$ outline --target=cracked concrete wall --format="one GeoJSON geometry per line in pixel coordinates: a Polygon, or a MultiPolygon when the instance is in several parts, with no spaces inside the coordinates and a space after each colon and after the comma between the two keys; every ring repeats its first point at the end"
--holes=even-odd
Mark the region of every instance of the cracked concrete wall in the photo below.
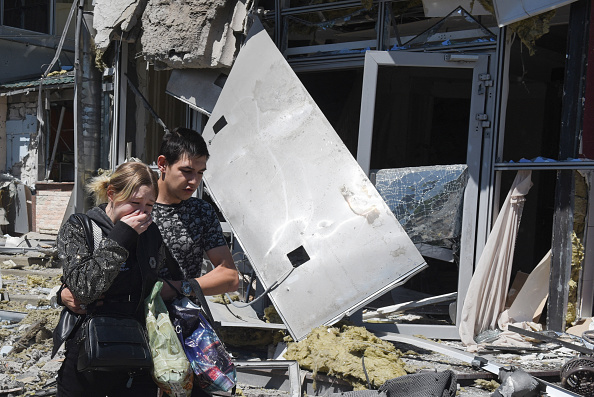
{"type": "Polygon", "coordinates": [[[244,31],[247,12],[251,4],[250,0],[204,0],[197,2],[149,0],[142,17],[142,32],[140,39],[142,54],[147,61],[154,63],[156,70],[163,69],[196,68],[227,68],[231,67],[240,44],[237,39],[236,33],[244,31]]]}
{"type": "Polygon", "coordinates": [[[136,25],[146,5],[146,0],[99,0],[95,2],[93,14],[93,28],[97,31],[94,38],[96,47],[102,52],[107,49],[114,34],[118,33],[131,31],[136,25]]]}
{"type": "Polygon", "coordinates": [[[156,70],[183,68],[230,68],[241,44],[237,39],[239,33],[245,33],[245,25],[247,13],[254,0],[211,0],[191,1],[159,0],[95,0],[93,26],[96,31],[94,39],[97,49],[104,53],[112,40],[122,36],[128,41],[133,41],[140,31],[138,40],[142,48],[141,53],[148,62],[153,62],[156,70]]]}
{"type": "Polygon", "coordinates": [[[38,179],[38,153],[37,130],[37,102],[15,102],[13,103],[8,103],[8,114],[6,122],[6,138],[8,163],[7,167],[10,171],[11,175],[19,179],[28,186],[33,187],[38,179]],[[27,152],[24,153],[26,147],[27,152]]]}

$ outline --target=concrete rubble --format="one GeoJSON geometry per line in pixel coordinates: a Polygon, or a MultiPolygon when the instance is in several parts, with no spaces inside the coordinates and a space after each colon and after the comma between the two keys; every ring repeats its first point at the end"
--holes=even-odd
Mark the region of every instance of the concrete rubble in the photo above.
{"type": "Polygon", "coordinates": [[[98,51],[105,52],[113,38],[120,37],[127,41],[138,41],[142,47],[142,54],[147,61],[154,64],[156,70],[190,68],[230,68],[239,47],[239,33],[245,33],[245,23],[247,11],[252,3],[248,0],[214,0],[202,2],[184,2],[141,0],[137,1],[131,0],[124,1],[101,0],[94,2],[94,14],[93,27],[96,31],[95,42],[98,51]]]}

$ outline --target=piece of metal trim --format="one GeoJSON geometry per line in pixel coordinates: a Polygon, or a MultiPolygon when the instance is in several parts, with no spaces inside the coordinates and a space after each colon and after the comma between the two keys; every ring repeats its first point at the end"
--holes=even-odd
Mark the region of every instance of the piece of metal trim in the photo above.
{"type": "Polygon", "coordinates": [[[242,368],[273,369],[286,369],[289,375],[290,389],[290,393],[292,397],[301,397],[301,388],[302,380],[300,374],[300,369],[297,361],[283,360],[277,360],[273,361],[234,361],[234,363],[239,370],[242,368]]]}
{"type": "Polygon", "coordinates": [[[539,340],[544,341],[551,342],[562,346],[579,352],[585,354],[592,355],[594,354],[594,350],[588,348],[583,346],[561,340],[558,338],[527,330],[512,325],[508,325],[508,330],[526,336],[539,340]]]}
{"type": "MultiPolygon", "coordinates": [[[[419,338],[413,336],[389,333],[377,333],[375,334],[383,340],[394,342],[398,342],[405,343],[437,352],[457,359],[469,363],[479,363],[481,369],[497,375],[499,375],[499,370],[505,366],[486,359],[482,357],[453,348],[431,341],[419,338]]],[[[545,387],[545,392],[551,397],[565,397],[569,396],[576,397],[580,397],[579,395],[543,380],[536,377],[532,377],[545,387]]]]}
{"type": "Polygon", "coordinates": [[[8,253],[12,254],[17,253],[21,253],[23,254],[29,252],[39,251],[39,247],[1,247],[0,249],[0,253],[8,253]]]}
{"type": "Polygon", "coordinates": [[[258,329],[263,329],[282,330],[286,330],[286,326],[284,324],[272,323],[264,323],[266,322],[258,323],[252,323],[246,322],[246,323],[226,321],[218,321],[219,325],[223,327],[245,328],[258,329]]]}
{"type": "MultiPolygon", "coordinates": [[[[33,92],[37,92],[39,88],[39,84],[35,86],[20,89],[2,92],[0,92],[0,96],[9,96],[21,94],[28,94],[33,92]]],[[[65,83],[63,84],[59,84],[44,86],[45,90],[59,90],[63,89],[74,88],[74,83],[65,83]]]]}
{"type": "Polygon", "coordinates": [[[24,319],[27,315],[27,313],[21,312],[12,311],[0,310],[0,320],[5,321],[15,322],[19,322],[24,319]]]}
{"type": "Polygon", "coordinates": [[[494,166],[495,171],[512,170],[558,170],[562,169],[581,170],[590,170],[594,169],[594,161],[554,161],[552,162],[548,162],[536,163],[532,162],[516,163],[495,163],[494,166]]]}

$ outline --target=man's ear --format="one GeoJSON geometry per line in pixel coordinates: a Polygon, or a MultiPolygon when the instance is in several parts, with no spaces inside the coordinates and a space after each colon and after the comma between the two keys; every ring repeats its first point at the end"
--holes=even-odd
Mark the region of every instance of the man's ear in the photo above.
{"type": "Polygon", "coordinates": [[[158,168],[161,173],[165,172],[166,169],[169,164],[168,163],[167,159],[163,155],[159,155],[157,159],[157,164],[158,168]]]}

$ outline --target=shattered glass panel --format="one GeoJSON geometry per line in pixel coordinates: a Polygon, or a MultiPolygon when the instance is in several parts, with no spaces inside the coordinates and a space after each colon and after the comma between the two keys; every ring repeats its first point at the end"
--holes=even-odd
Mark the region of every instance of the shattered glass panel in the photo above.
{"type": "Polygon", "coordinates": [[[490,42],[495,43],[498,38],[490,30],[477,21],[474,17],[461,7],[458,7],[447,16],[427,30],[400,46],[396,45],[390,50],[412,49],[445,46],[453,46],[466,44],[490,42]]]}
{"type": "Polygon", "coordinates": [[[451,249],[455,247],[461,231],[462,207],[464,190],[468,179],[467,165],[440,165],[430,166],[378,170],[376,176],[376,188],[414,243],[423,243],[451,249]]]}
{"type": "MultiPolygon", "coordinates": [[[[288,40],[288,48],[297,47],[343,43],[370,40],[375,40],[377,35],[376,26],[378,11],[378,7],[374,6],[368,9],[361,6],[304,13],[287,16],[288,40]]],[[[345,51],[352,48],[344,48],[345,51]]]]}

